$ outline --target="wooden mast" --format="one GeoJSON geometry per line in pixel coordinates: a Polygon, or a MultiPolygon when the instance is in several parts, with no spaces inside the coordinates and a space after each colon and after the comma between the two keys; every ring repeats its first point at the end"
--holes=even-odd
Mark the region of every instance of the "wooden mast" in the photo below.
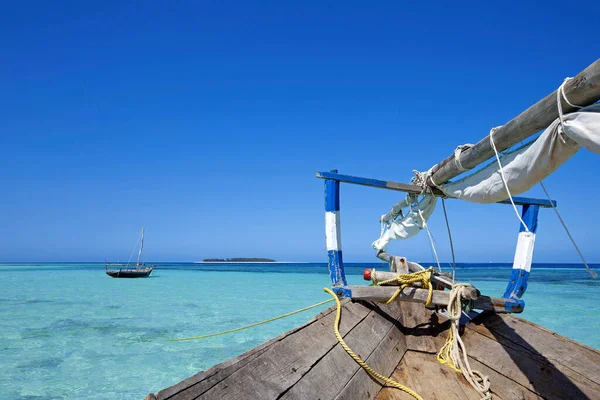
{"type": "MultiPolygon", "coordinates": [[[[556,90],[495,131],[494,136],[494,142],[499,152],[507,149],[548,126],[558,117],[557,104],[557,93],[556,90]]],[[[564,91],[566,96],[573,105],[588,106],[600,100],[600,58],[593,63],[564,85],[564,91]]],[[[474,146],[460,153],[460,163],[464,168],[471,169],[492,157],[494,153],[488,135],[474,146]]],[[[458,169],[453,154],[434,166],[431,178],[427,183],[431,186],[442,184],[464,172],[458,169]]],[[[562,107],[565,114],[578,110],[562,100],[562,107]]]]}

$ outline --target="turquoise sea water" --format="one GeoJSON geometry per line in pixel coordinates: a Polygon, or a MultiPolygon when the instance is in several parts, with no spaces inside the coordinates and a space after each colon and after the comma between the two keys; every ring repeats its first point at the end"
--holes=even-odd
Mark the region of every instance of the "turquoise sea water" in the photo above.
{"type": "MultiPolygon", "coordinates": [[[[196,341],[172,342],[169,338],[194,336],[238,327],[298,309],[329,298],[321,289],[329,284],[326,264],[161,264],[149,279],[114,279],[105,275],[103,264],[19,264],[0,266],[0,399],[142,399],[147,393],[158,391],[211,366],[241,353],[310,319],[326,306],[252,329],[196,341]]],[[[600,281],[591,279],[581,265],[534,265],[525,299],[525,311],[521,316],[565,336],[595,348],[600,348],[600,319],[588,317],[596,313],[600,281]]],[[[457,279],[475,284],[485,295],[502,296],[510,271],[510,264],[460,264],[457,270],[457,279]]],[[[349,264],[345,267],[350,284],[362,284],[362,271],[365,267],[385,269],[385,264],[349,264]]]]}

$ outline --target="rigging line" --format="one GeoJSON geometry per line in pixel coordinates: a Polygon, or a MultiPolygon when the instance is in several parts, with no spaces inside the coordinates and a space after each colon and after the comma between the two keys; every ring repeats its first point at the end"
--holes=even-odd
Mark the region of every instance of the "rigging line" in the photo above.
{"type": "Polygon", "coordinates": [[[427,232],[430,243],[431,248],[435,257],[438,268],[438,270],[441,274],[442,271],[439,259],[437,252],[435,248],[434,241],[433,237],[428,227],[428,225],[425,219],[422,214],[422,212],[419,208],[419,215],[421,218],[423,226],[427,232]]]}
{"type": "Polygon", "coordinates": [[[497,162],[498,163],[502,181],[503,182],[508,195],[510,201],[512,205],[516,215],[519,220],[524,228],[526,232],[530,233],[529,229],[521,217],[518,211],[514,202],[511,194],[504,174],[503,167],[500,160],[498,152],[493,139],[493,134],[497,128],[492,128],[489,135],[491,144],[494,151],[497,162]]]}
{"type": "Polygon", "coordinates": [[[127,262],[127,269],[129,266],[129,264],[132,257],[136,249],[141,237],[141,233],[140,233],[134,246],[131,253],[130,252],[130,256],[127,262]]]}
{"type": "Polygon", "coordinates": [[[571,241],[586,268],[586,272],[588,272],[594,279],[598,279],[598,274],[590,268],[585,259],[583,255],[567,227],[559,212],[551,198],[542,181],[539,182],[544,192],[549,200],[551,204],[553,209],[571,241]]]}
{"type": "MultiPolygon", "coordinates": [[[[598,279],[598,274],[590,268],[571,234],[567,227],[558,210],[552,201],[551,198],[542,181],[540,181],[540,184],[558,218],[579,255],[586,268],[586,270],[594,279],[598,279]]],[[[567,77],[559,87],[557,91],[557,106],[560,124],[564,132],[565,131],[564,127],[565,123],[563,115],[563,111],[561,101],[561,96],[566,103],[572,107],[580,109],[584,107],[577,105],[571,103],[566,96],[564,89],[565,84],[573,78],[567,77]]]]}
{"type": "Polygon", "coordinates": [[[451,231],[447,214],[447,212],[445,204],[445,200],[442,196],[442,204],[446,223],[450,245],[452,258],[452,280],[454,283],[455,279],[456,265],[455,255],[451,231]]]}

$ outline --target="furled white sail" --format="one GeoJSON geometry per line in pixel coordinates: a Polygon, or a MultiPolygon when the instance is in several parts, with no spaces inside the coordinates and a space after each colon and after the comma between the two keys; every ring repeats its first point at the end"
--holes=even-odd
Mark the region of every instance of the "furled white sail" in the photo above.
{"type": "MultiPolygon", "coordinates": [[[[559,118],[549,126],[535,142],[516,151],[501,156],[501,161],[507,184],[512,195],[523,193],[551,174],[583,147],[595,153],[600,154],[600,104],[594,104],[578,111],[564,116],[562,124],[559,118]]],[[[491,203],[507,199],[508,195],[500,173],[499,165],[494,161],[482,169],[460,180],[438,186],[447,196],[478,203],[491,203]]]]}

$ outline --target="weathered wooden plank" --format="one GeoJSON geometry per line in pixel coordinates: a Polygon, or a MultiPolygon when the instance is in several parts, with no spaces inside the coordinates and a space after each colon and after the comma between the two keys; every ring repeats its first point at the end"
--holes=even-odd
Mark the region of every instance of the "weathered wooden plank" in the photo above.
{"type": "MultiPolygon", "coordinates": [[[[379,250],[376,255],[378,258],[389,263],[391,271],[395,272],[404,271],[402,273],[412,272],[412,273],[424,271],[424,267],[418,263],[409,261],[404,257],[391,255],[383,250],[379,250]]],[[[455,284],[450,277],[445,276],[441,273],[436,271],[431,275],[431,282],[451,290],[454,284],[455,284]]],[[[480,293],[475,288],[472,290],[468,290],[467,295],[469,299],[476,299],[480,293]]],[[[384,280],[383,277],[387,276],[387,279],[392,279],[392,275],[385,275],[390,273],[383,271],[377,271],[378,281],[384,280]],[[379,279],[379,274],[385,274],[380,277],[379,279]]],[[[365,277],[366,281],[372,279],[365,277]]]]}
{"type": "MultiPolygon", "coordinates": [[[[437,399],[441,400],[452,399],[469,399],[478,400],[479,396],[462,375],[438,363],[434,354],[423,353],[409,350],[393,374],[392,378],[416,391],[425,399],[437,399]]],[[[472,368],[481,371],[489,377],[492,384],[492,400],[542,400],[542,397],[475,360],[470,360],[472,368]]],[[[409,400],[413,398],[395,388],[384,387],[375,400],[409,400]]]]}
{"type": "MultiPolygon", "coordinates": [[[[379,271],[371,271],[370,277],[372,281],[380,282],[395,279],[399,274],[395,272],[379,271]]],[[[438,283],[447,288],[451,289],[453,284],[450,280],[445,277],[432,275],[431,281],[434,283],[438,283]]],[[[471,300],[476,300],[480,293],[475,287],[465,288],[465,290],[463,293],[465,298],[471,300]]],[[[393,282],[381,286],[397,286],[400,284],[397,282],[393,282]]],[[[422,285],[418,285],[414,285],[419,287],[422,285]]]]}
{"type": "MultiPolygon", "coordinates": [[[[479,333],[473,330],[467,329],[462,337],[467,349],[470,359],[476,360],[503,375],[509,379],[545,398],[559,399],[600,398],[600,385],[592,382],[588,378],[558,364],[553,364],[540,354],[534,354],[521,348],[516,349],[479,333]]],[[[536,343],[536,346],[545,347],[547,343],[536,343]]]]}
{"type": "MultiPolygon", "coordinates": [[[[388,286],[348,286],[347,288],[352,292],[352,299],[372,301],[387,301],[396,291],[398,287],[388,286]]],[[[403,301],[426,303],[428,296],[428,289],[411,288],[404,288],[398,296],[397,299],[403,301]]],[[[448,305],[449,293],[434,289],[432,297],[432,304],[448,305]]]]}
{"type": "Polygon", "coordinates": [[[442,345],[444,341],[450,325],[446,318],[440,316],[437,312],[427,309],[421,305],[413,303],[402,303],[403,308],[402,319],[402,330],[406,338],[407,346],[409,350],[414,350],[423,352],[436,353],[442,345]]]}
{"type": "MultiPolygon", "coordinates": [[[[399,328],[395,326],[390,328],[390,332],[382,341],[372,354],[365,361],[376,371],[385,376],[390,376],[398,363],[404,355],[407,349],[406,340],[399,328]]],[[[360,399],[373,399],[382,388],[381,383],[369,377],[367,373],[364,369],[360,369],[352,378],[336,398],[336,400],[349,399],[353,398],[360,399]]]]}
{"type": "MultiPolygon", "coordinates": [[[[492,396],[493,399],[514,400],[512,399],[527,400],[543,400],[543,397],[514,381],[508,378],[494,369],[482,364],[475,359],[469,358],[469,361],[472,369],[480,371],[490,379],[492,396]]],[[[466,379],[462,376],[461,378],[466,384],[466,379]]],[[[550,397],[546,399],[553,400],[554,398],[550,397]]],[[[476,391],[472,389],[474,393],[476,391]]]]}
{"type": "Polygon", "coordinates": [[[488,311],[492,311],[496,313],[521,313],[523,310],[523,302],[519,300],[502,298],[491,297],[487,296],[480,296],[471,303],[473,309],[488,311]]]}
{"type": "MultiPolygon", "coordinates": [[[[306,324],[245,353],[235,359],[229,361],[224,364],[220,364],[204,372],[198,374],[169,388],[162,390],[157,394],[159,400],[168,399],[186,400],[197,398],[204,395],[220,385],[227,382],[239,372],[249,368],[247,364],[264,362],[266,357],[267,361],[273,354],[277,355],[286,344],[299,342],[306,336],[311,337],[319,334],[326,324],[332,323],[335,316],[331,307],[318,315],[312,320],[306,324]]],[[[344,300],[342,301],[345,318],[340,325],[341,332],[346,332],[353,328],[353,324],[357,323],[365,317],[367,312],[356,307],[350,301],[344,300]]],[[[335,345],[334,341],[323,341],[324,348],[317,346],[315,350],[315,357],[319,356],[320,351],[327,351],[327,345],[331,348],[335,345]]],[[[293,349],[289,349],[288,353],[295,354],[300,358],[304,352],[293,349]]]]}
{"type": "MultiPolygon", "coordinates": [[[[390,376],[405,353],[407,349],[406,336],[400,321],[402,317],[401,315],[399,319],[395,324],[391,326],[389,332],[380,344],[366,360],[367,363],[378,372],[385,376],[390,376]]],[[[370,378],[364,370],[360,369],[352,378],[336,398],[336,400],[349,399],[373,399],[381,389],[382,386],[380,382],[370,378]]],[[[407,303],[398,303],[402,314],[404,314],[409,307],[419,307],[418,305],[407,303]]]]}
{"type": "MultiPolygon", "coordinates": [[[[498,129],[494,134],[494,142],[498,151],[502,151],[516,144],[550,125],[558,116],[556,90],[549,95],[498,129]]],[[[600,99],[600,59],[598,59],[572,79],[565,84],[565,94],[572,104],[586,106],[594,103],[600,99]]],[[[488,135],[474,146],[460,153],[460,164],[465,168],[473,168],[495,155],[488,135]]],[[[428,184],[435,188],[434,182],[439,185],[461,174],[454,160],[454,153],[433,167],[434,173],[428,184]]],[[[568,105],[563,99],[562,105],[564,114],[578,110],[568,105]]]]}
{"type": "MultiPolygon", "coordinates": [[[[371,379],[339,346],[332,332],[333,308],[329,308],[306,324],[233,359],[158,393],[157,399],[237,399],[241,398],[372,399],[380,388],[379,383],[371,379]]],[[[472,367],[490,376],[494,399],[557,399],[600,398],[600,352],[578,344],[531,323],[512,316],[482,314],[466,327],[463,337],[469,354],[472,367]]],[[[344,300],[341,331],[349,345],[377,370],[385,374],[392,371],[404,353],[404,359],[394,371],[395,378],[428,399],[471,398],[475,392],[462,377],[446,367],[438,365],[435,356],[446,337],[449,324],[444,317],[416,303],[396,302],[387,306],[369,306],[344,300]],[[465,392],[461,398],[459,389],[465,392]]],[[[379,392],[376,399],[410,399],[402,391],[386,388],[379,392]]]]}
{"type": "MultiPolygon", "coordinates": [[[[513,299],[495,298],[480,295],[477,299],[472,301],[473,308],[482,310],[491,311],[498,313],[506,313],[510,312],[517,313],[522,312],[523,307],[521,302],[513,299]]],[[[352,299],[371,301],[386,301],[392,297],[396,291],[398,287],[390,286],[347,286],[346,288],[351,291],[352,299]]],[[[415,302],[425,304],[428,298],[428,290],[410,287],[403,289],[396,299],[400,301],[415,302]]],[[[440,290],[434,290],[432,296],[431,304],[445,307],[448,303],[450,293],[440,290]]]]}
{"type": "Polygon", "coordinates": [[[554,365],[559,365],[580,375],[581,379],[590,380],[600,387],[600,352],[559,335],[542,327],[512,315],[501,315],[486,314],[476,318],[472,323],[467,325],[467,329],[474,331],[498,342],[507,347],[520,351],[525,355],[547,361],[554,365]]]}
{"type": "MultiPolygon", "coordinates": [[[[284,395],[281,399],[303,399],[307,400],[320,399],[332,399],[336,397],[361,367],[350,357],[342,347],[338,345],[328,353],[315,365],[284,395]]],[[[372,310],[367,317],[344,337],[345,342],[359,356],[364,359],[368,359],[369,357],[389,333],[391,326],[395,328],[395,324],[400,314],[400,304],[391,304],[386,306],[374,304],[368,304],[372,310]]],[[[326,334],[334,337],[333,325],[326,334]]],[[[365,377],[364,382],[368,382],[371,378],[365,377]]],[[[399,362],[400,358],[395,359],[395,363],[399,362]]]]}
{"type": "MultiPolygon", "coordinates": [[[[423,189],[422,187],[416,185],[400,183],[391,181],[386,181],[375,179],[352,176],[329,172],[317,172],[315,177],[323,179],[331,179],[340,182],[372,187],[417,194],[422,193],[423,189]]],[[[435,188],[431,189],[435,195],[444,195],[441,191],[435,188]]]]}
{"type": "MultiPolygon", "coordinates": [[[[320,319],[334,312],[335,308],[329,307],[318,314],[312,319],[306,323],[264,343],[238,356],[210,368],[180,382],[172,386],[159,391],[156,396],[160,400],[169,399],[183,391],[193,391],[197,393],[202,393],[237,370],[241,368],[251,360],[264,352],[264,350],[275,343],[280,341],[320,319]]],[[[348,300],[342,300],[342,304],[348,303],[348,300]]]]}
{"type": "MultiPolygon", "coordinates": [[[[412,390],[417,390],[416,386],[415,375],[410,373],[409,372],[405,365],[405,359],[410,350],[408,350],[402,360],[390,376],[391,378],[412,390]]],[[[396,388],[386,386],[382,388],[375,398],[377,400],[414,400],[414,398],[408,394],[396,388]]]]}
{"type": "MultiPolygon", "coordinates": [[[[440,272],[436,272],[432,275],[431,280],[432,282],[442,286],[447,289],[451,290],[454,284],[458,282],[453,282],[452,279],[439,273],[440,272]]],[[[477,289],[473,287],[466,290],[465,293],[467,299],[474,300],[481,294],[477,289]]],[[[419,264],[415,262],[407,262],[407,266],[410,272],[418,272],[424,270],[425,268],[419,264]]]]}
{"type": "MultiPolygon", "coordinates": [[[[278,398],[290,388],[326,354],[337,344],[335,337],[329,334],[334,318],[334,314],[329,314],[283,340],[272,345],[264,353],[252,360],[242,369],[236,371],[203,393],[194,398],[198,399],[278,398]]],[[[368,315],[369,309],[361,304],[349,302],[344,305],[340,329],[343,335],[350,331],[368,315]]]]}
{"type": "MultiPolygon", "coordinates": [[[[479,400],[480,398],[477,393],[461,375],[442,365],[437,362],[434,355],[430,354],[412,351],[407,351],[403,359],[394,372],[391,377],[393,379],[417,392],[422,398],[430,400],[479,400]],[[408,375],[411,377],[409,385],[408,375]]],[[[398,389],[390,387],[384,387],[377,397],[377,400],[400,399],[411,399],[413,398],[398,389]]]]}

